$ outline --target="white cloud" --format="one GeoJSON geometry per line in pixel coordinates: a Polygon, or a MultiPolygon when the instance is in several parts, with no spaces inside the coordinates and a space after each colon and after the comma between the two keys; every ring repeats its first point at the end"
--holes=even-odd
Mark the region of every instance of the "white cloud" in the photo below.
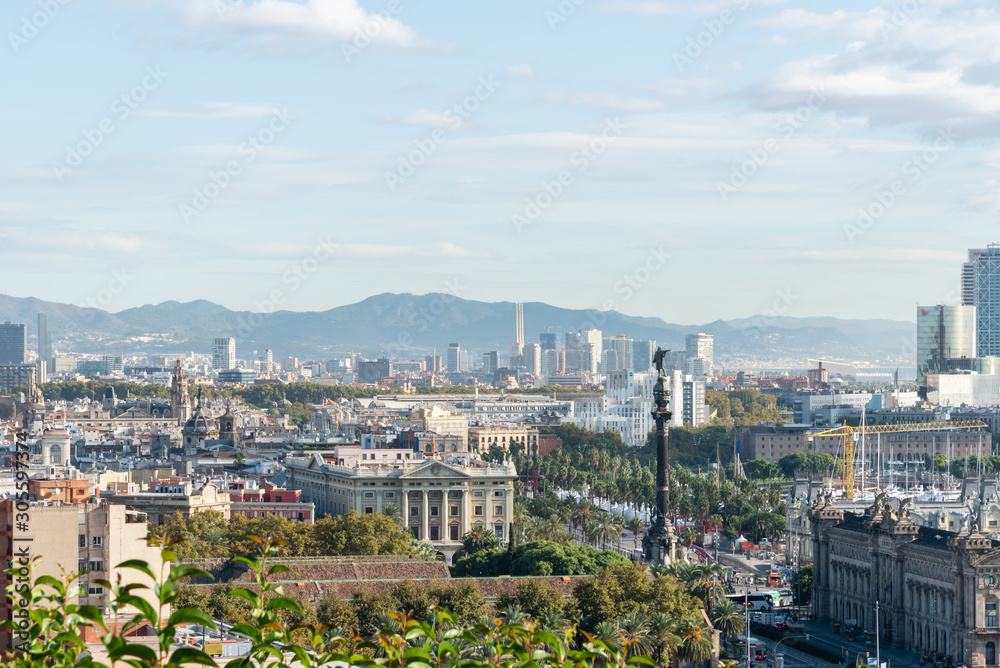
{"type": "Polygon", "coordinates": [[[505,71],[508,76],[520,78],[531,79],[536,78],[537,74],[531,65],[526,63],[522,63],[511,66],[505,71]]]}
{"type": "Polygon", "coordinates": [[[460,129],[468,124],[457,113],[449,111],[445,112],[425,109],[418,109],[401,115],[385,117],[382,121],[392,124],[433,128],[447,128],[455,130],[460,129]]]}
{"type": "Polygon", "coordinates": [[[389,13],[369,13],[359,6],[357,0],[307,0],[300,2],[284,0],[189,0],[185,10],[186,17],[197,26],[230,27],[246,30],[271,31],[279,30],[303,33],[345,41],[352,40],[359,35],[366,35],[372,44],[410,48],[424,45],[417,33],[389,13]]]}
{"type": "Polygon", "coordinates": [[[925,3],[915,12],[877,8],[855,12],[836,11],[825,15],[792,8],[754,26],[787,32],[825,34],[843,39],[840,50],[782,64],[764,84],[743,94],[768,109],[801,105],[811,90],[822,85],[829,97],[829,109],[865,118],[870,125],[912,125],[924,132],[953,124],[964,137],[1000,135],[1000,78],[994,74],[1000,66],[1000,14],[996,9],[968,8],[968,3],[933,6],[925,3]]]}
{"type": "Polygon", "coordinates": [[[617,0],[602,7],[604,12],[631,14],[643,16],[662,15],[712,16],[726,10],[735,11],[743,11],[755,8],[786,4],[792,0],[723,0],[712,2],[680,3],[657,1],[641,1],[617,0]]]}

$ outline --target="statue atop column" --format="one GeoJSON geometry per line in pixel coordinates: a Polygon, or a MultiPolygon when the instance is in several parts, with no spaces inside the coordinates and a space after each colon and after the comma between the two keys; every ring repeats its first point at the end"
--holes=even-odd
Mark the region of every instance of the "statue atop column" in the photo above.
{"type": "Polygon", "coordinates": [[[665,361],[667,351],[658,348],[653,357],[658,376],[653,392],[655,405],[652,414],[656,422],[656,450],[657,460],[656,483],[656,503],[651,525],[643,540],[643,547],[646,560],[652,565],[665,565],[676,559],[678,540],[672,523],[669,518],[669,459],[668,436],[669,422],[672,416],[669,410],[670,393],[665,361]]]}

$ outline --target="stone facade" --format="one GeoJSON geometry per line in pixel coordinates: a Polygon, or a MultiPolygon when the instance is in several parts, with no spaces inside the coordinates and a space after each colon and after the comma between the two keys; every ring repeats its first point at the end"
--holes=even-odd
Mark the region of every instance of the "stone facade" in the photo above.
{"type": "Polygon", "coordinates": [[[862,514],[841,511],[826,497],[812,511],[814,570],[813,593],[813,617],[821,623],[854,621],[869,633],[876,630],[876,604],[879,608],[878,629],[883,641],[899,647],[950,657],[955,663],[975,667],[996,666],[1000,634],[997,609],[1000,586],[1000,544],[981,534],[975,524],[973,530],[959,533],[919,526],[910,519],[906,502],[897,510],[883,494],[862,514]]]}
{"type": "Polygon", "coordinates": [[[286,487],[302,490],[302,501],[314,503],[318,516],[347,514],[353,511],[360,514],[381,512],[386,505],[395,504],[415,538],[433,543],[447,549],[459,547],[462,536],[476,526],[492,531],[500,540],[508,539],[513,512],[514,482],[518,474],[512,464],[493,465],[474,460],[463,463],[449,463],[433,460],[401,461],[391,466],[359,466],[351,468],[329,464],[320,456],[315,454],[309,458],[289,458],[286,462],[286,487]]]}

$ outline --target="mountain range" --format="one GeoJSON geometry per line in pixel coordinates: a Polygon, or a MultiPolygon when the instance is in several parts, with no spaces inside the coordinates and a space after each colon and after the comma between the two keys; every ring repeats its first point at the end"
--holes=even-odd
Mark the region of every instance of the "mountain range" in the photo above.
{"type": "MultiPolygon", "coordinates": [[[[504,356],[514,338],[515,305],[511,302],[486,302],[467,300],[444,294],[417,295],[385,293],[351,304],[320,312],[277,311],[269,313],[234,311],[209,301],[178,302],[173,301],[127,309],[116,313],[41,300],[0,295],[0,319],[27,323],[31,348],[37,342],[37,314],[47,314],[52,345],[57,352],[141,354],[209,353],[213,337],[236,336],[238,355],[247,359],[254,351],[273,350],[275,357],[323,358],[337,352],[357,352],[370,356],[385,354],[402,359],[417,358],[436,349],[442,355],[450,343],[457,342],[474,354],[498,349],[504,356]]],[[[613,311],[575,310],[536,302],[524,304],[525,340],[537,342],[539,333],[599,329],[607,336],[626,334],[634,339],[654,340],[667,349],[682,350],[686,334],[700,332],[715,334],[715,361],[734,364],[771,363],[780,366],[805,365],[808,358],[913,365],[914,323],[886,320],[845,320],[829,317],[796,318],[784,316],[747,318],[689,326],[671,324],[659,318],[630,316],[613,311]]]]}

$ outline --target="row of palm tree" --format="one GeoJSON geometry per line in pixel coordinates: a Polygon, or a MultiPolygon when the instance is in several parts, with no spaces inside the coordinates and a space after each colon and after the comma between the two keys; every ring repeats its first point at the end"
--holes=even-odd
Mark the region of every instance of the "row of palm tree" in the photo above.
{"type": "MultiPolygon", "coordinates": [[[[740,533],[751,533],[757,538],[778,538],[785,530],[783,488],[781,484],[747,479],[717,481],[715,473],[699,474],[684,467],[674,466],[671,470],[669,488],[669,514],[676,518],[698,518],[734,537],[740,533]]],[[[654,500],[653,472],[637,461],[613,456],[609,470],[591,470],[594,458],[602,460],[601,453],[594,453],[588,458],[578,453],[557,452],[543,459],[522,456],[515,461],[523,475],[537,475],[565,490],[580,490],[587,488],[592,496],[639,510],[649,508],[654,500]]],[[[576,507],[570,501],[569,506],[577,513],[586,513],[587,509],[576,507]]],[[[585,518],[573,520],[578,528],[588,522],[585,518]]]]}
{"type": "MultiPolygon", "coordinates": [[[[590,635],[595,639],[611,643],[630,657],[648,656],[659,666],[677,666],[704,661],[711,658],[714,646],[711,629],[699,614],[674,619],[670,614],[633,612],[615,621],[598,623],[590,635]]],[[[575,638],[576,644],[582,644],[585,638],[559,608],[550,608],[534,619],[514,605],[497,610],[495,617],[476,619],[463,627],[469,629],[495,629],[497,624],[514,625],[549,633],[560,638],[575,638]]],[[[501,656],[498,652],[498,645],[480,631],[474,631],[471,638],[448,632],[461,627],[451,618],[434,615],[429,622],[437,634],[430,642],[449,642],[461,658],[484,660],[493,666],[501,656]]],[[[375,620],[380,634],[393,634],[400,637],[404,635],[403,616],[380,613],[375,620]]],[[[325,636],[332,645],[356,644],[365,639],[355,637],[355,633],[339,629],[330,629],[325,636]]],[[[428,638],[407,637],[406,643],[412,648],[421,647],[427,649],[428,638]]],[[[384,649],[377,651],[375,659],[385,654],[384,649]]]]}
{"type": "Polygon", "coordinates": [[[710,658],[714,649],[711,630],[702,618],[694,615],[677,620],[664,613],[645,615],[636,611],[614,622],[601,622],[595,628],[593,637],[611,642],[621,647],[629,647],[629,656],[649,656],[660,666],[702,662],[710,658]]]}

